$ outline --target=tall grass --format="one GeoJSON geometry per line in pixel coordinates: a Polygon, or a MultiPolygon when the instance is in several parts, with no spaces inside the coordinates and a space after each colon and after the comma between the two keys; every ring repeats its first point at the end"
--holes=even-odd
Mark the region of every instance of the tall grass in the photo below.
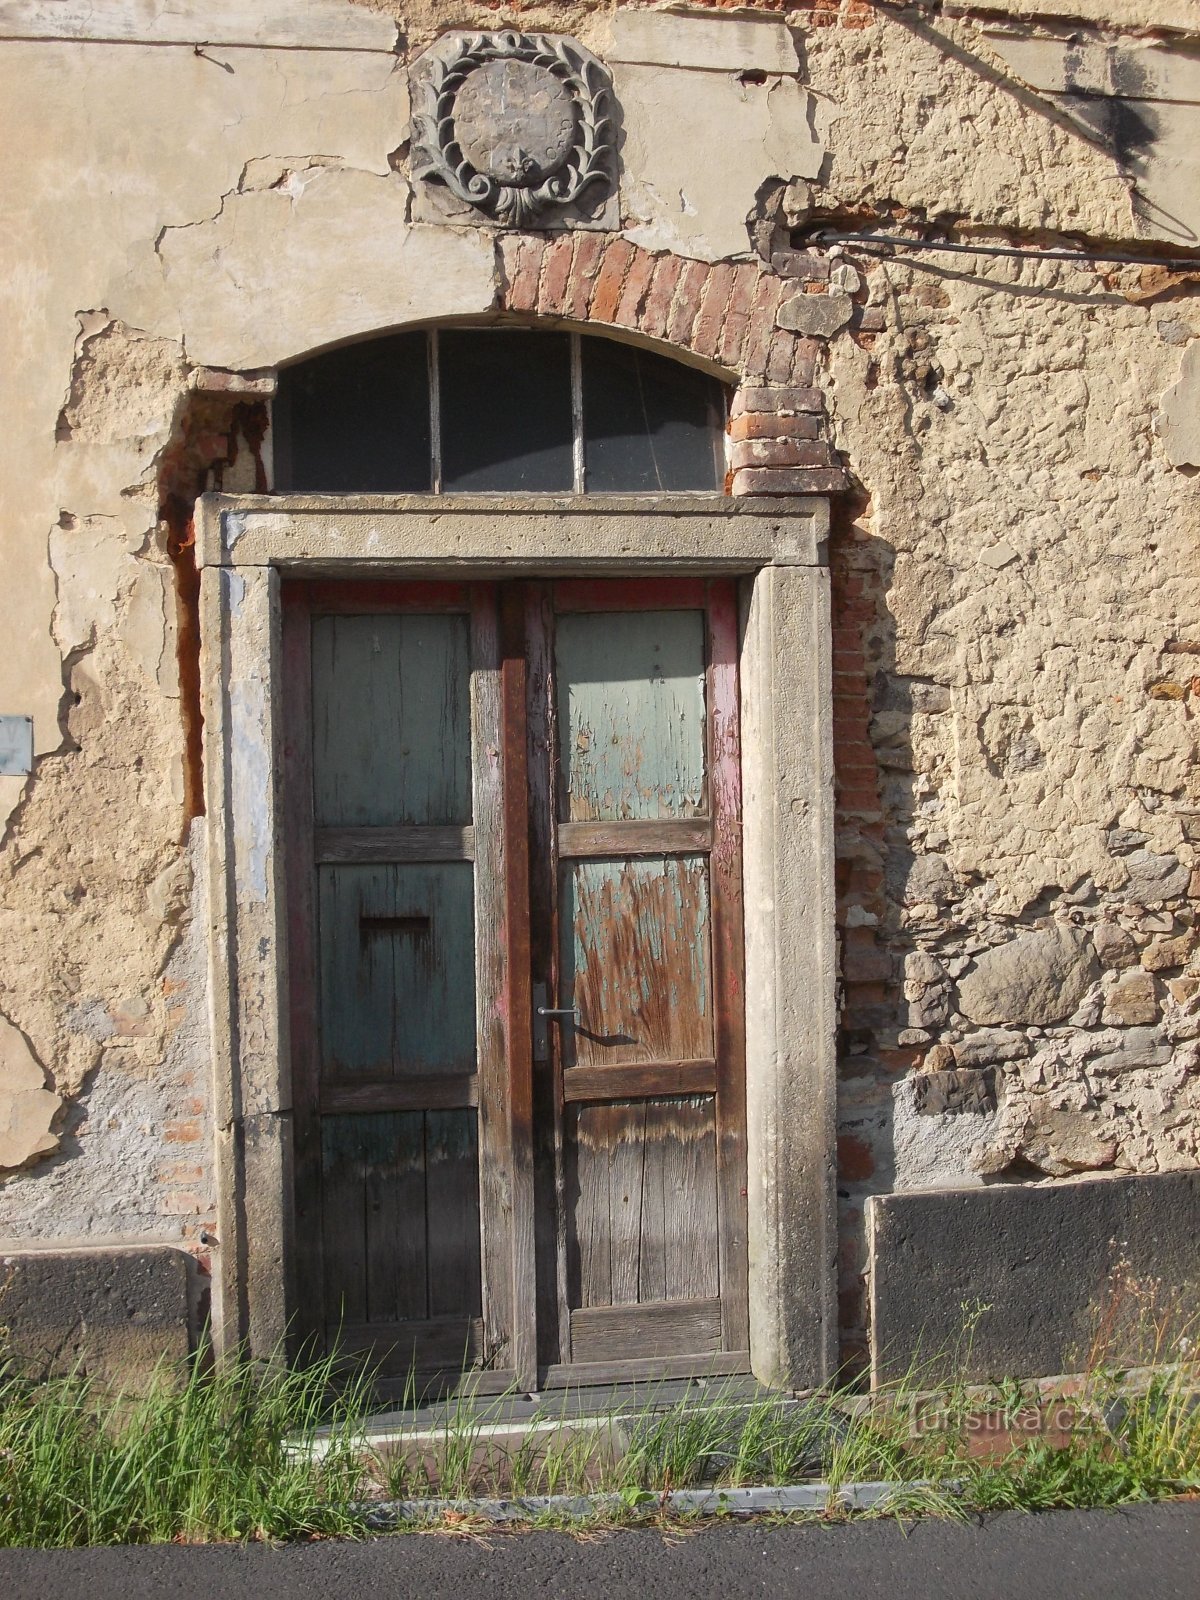
{"type": "MultiPolygon", "coordinates": [[[[530,1431],[495,1429],[504,1398],[475,1396],[468,1387],[443,1409],[437,1425],[402,1420],[386,1443],[367,1434],[373,1393],[368,1374],[347,1382],[347,1364],[336,1355],[300,1370],[233,1360],[211,1370],[197,1359],[180,1378],[165,1371],[144,1396],[113,1395],[82,1374],[35,1386],[0,1374],[0,1545],[51,1546],[213,1539],[285,1538],[363,1533],[371,1500],[614,1493],[640,1515],[665,1490],[821,1481],[831,1487],[880,1478],[898,1486],[892,1509],[960,1514],[970,1510],[1107,1506],[1200,1490],[1200,1394],[1194,1357],[1197,1321],[1160,1311],[1151,1293],[1136,1303],[1152,1365],[1133,1376],[1113,1362],[1115,1313],[1104,1307],[1084,1374],[1055,1396],[1012,1380],[969,1386],[954,1376],[968,1367],[970,1336],[981,1309],[966,1314],[964,1340],[939,1360],[915,1363],[901,1379],[866,1395],[831,1387],[801,1399],[766,1393],[749,1399],[737,1380],[711,1383],[687,1401],[643,1397],[638,1409],[573,1420],[545,1412],[530,1431]]],[[[1127,1319],[1131,1292],[1125,1287],[1119,1311],[1127,1319]]]]}
{"type": "Polygon", "coordinates": [[[178,1540],[233,1539],[352,1533],[361,1527],[361,1516],[351,1509],[364,1475],[360,1427],[368,1406],[362,1386],[333,1390],[331,1360],[299,1371],[234,1361],[209,1371],[196,1360],[180,1381],[163,1371],[142,1396],[111,1395],[82,1374],[32,1386],[12,1377],[0,1378],[0,1546],[71,1546],[178,1540]],[[319,1455],[308,1448],[321,1426],[331,1429],[328,1444],[319,1455]]]}

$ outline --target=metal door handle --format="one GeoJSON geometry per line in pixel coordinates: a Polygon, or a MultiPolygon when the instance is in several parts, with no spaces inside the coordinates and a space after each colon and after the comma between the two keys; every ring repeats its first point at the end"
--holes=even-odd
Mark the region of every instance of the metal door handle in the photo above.
{"type": "Polygon", "coordinates": [[[568,1008],[552,1007],[545,1003],[549,998],[546,984],[534,983],[532,997],[534,1004],[533,1027],[533,1060],[544,1063],[550,1059],[550,1044],[548,1034],[548,1021],[552,1018],[562,1019],[569,1018],[577,1027],[580,1021],[578,1008],[568,1008]]]}

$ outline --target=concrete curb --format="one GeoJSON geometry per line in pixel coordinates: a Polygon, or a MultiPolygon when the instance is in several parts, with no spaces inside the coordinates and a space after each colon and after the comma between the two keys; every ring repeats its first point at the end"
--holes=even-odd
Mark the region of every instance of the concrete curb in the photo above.
{"type": "Polygon", "coordinates": [[[371,1528],[384,1530],[410,1522],[430,1522],[448,1513],[474,1516],[494,1524],[530,1521],[547,1514],[581,1521],[613,1511],[637,1518],[652,1518],[665,1513],[705,1516],[725,1515],[746,1516],[775,1513],[822,1512],[833,1507],[851,1511],[878,1510],[914,1491],[935,1488],[952,1494],[959,1485],[922,1480],[911,1482],[871,1481],[838,1485],[816,1482],[777,1487],[759,1486],[723,1489],[684,1489],[657,1493],[646,1490],[633,1499],[618,1493],[500,1498],[447,1499],[431,1498],[382,1502],[370,1508],[365,1519],[371,1528]]]}

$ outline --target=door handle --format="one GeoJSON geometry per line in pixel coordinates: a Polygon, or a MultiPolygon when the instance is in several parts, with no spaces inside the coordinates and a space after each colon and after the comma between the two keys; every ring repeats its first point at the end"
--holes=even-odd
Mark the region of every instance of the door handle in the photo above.
{"type": "Polygon", "coordinates": [[[532,1032],[533,1060],[540,1062],[548,1061],[550,1056],[548,1030],[548,1020],[569,1018],[577,1027],[580,1020],[578,1008],[551,1007],[548,1003],[548,994],[546,984],[533,984],[534,1015],[532,1032]]]}

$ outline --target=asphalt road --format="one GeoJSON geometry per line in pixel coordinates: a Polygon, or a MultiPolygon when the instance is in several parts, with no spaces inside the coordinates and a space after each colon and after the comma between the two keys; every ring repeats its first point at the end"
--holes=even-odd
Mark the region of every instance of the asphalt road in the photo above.
{"type": "Polygon", "coordinates": [[[861,1521],[841,1526],[718,1525],[679,1537],[651,1531],[626,1531],[577,1539],[553,1533],[493,1534],[484,1539],[435,1535],[392,1536],[358,1544],[338,1541],[286,1547],[170,1546],[43,1552],[0,1550],[0,1596],[15,1600],[309,1600],[398,1600],[409,1595],[424,1600],[534,1600],[560,1596],[583,1600],[636,1596],[651,1600],[697,1600],[709,1596],[844,1596],[851,1600],[1002,1600],[1049,1597],[1053,1600],[1200,1600],[1200,1502],[1088,1513],[1006,1514],[975,1526],[928,1520],[902,1528],[892,1521],[861,1521]]]}

